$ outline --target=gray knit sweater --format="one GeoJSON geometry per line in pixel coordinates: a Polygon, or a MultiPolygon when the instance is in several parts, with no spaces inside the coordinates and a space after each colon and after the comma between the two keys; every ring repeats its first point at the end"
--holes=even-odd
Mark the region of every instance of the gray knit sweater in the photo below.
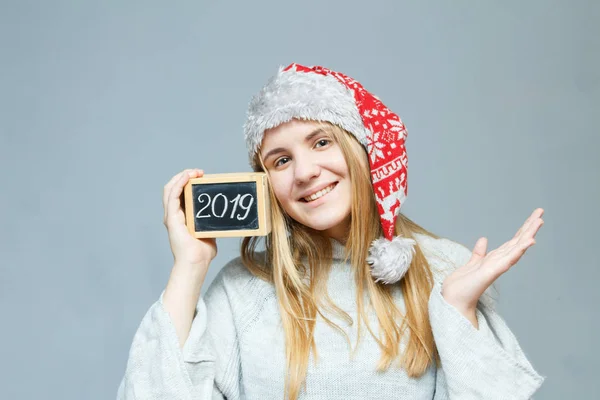
{"type": "MultiPolygon", "coordinates": [[[[125,374],[118,390],[117,399],[230,399],[283,400],[286,368],[284,339],[276,296],[272,285],[251,275],[238,258],[228,263],[219,273],[197,305],[197,313],[184,348],[180,350],[177,334],[162,303],[162,294],[144,317],[134,337],[125,374]]],[[[348,344],[343,335],[319,319],[314,334],[318,355],[317,362],[311,356],[307,374],[305,391],[301,392],[300,399],[453,399],[529,399],[545,380],[533,369],[514,336],[494,309],[494,301],[487,291],[479,301],[477,315],[479,326],[478,330],[441,296],[441,282],[453,269],[467,262],[471,252],[463,246],[449,240],[417,235],[417,239],[435,274],[436,282],[429,300],[429,316],[435,340],[441,359],[441,368],[430,367],[420,378],[411,378],[395,365],[385,372],[377,373],[375,369],[380,356],[379,347],[364,327],[360,343],[352,358],[348,344]]],[[[343,246],[334,241],[334,263],[328,284],[329,293],[334,302],[356,321],[355,283],[348,264],[343,263],[343,246]]],[[[325,314],[348,333],[354,348],[357,339],[356,324],[352,325],[333,315],[325,314]]],[[[402,294],[399,288],[394,294],[400,309],[405,310],[402,294]]],[[[377,319],[373,316],[370,322],[373,329],[378,329],[377,319]]]]}

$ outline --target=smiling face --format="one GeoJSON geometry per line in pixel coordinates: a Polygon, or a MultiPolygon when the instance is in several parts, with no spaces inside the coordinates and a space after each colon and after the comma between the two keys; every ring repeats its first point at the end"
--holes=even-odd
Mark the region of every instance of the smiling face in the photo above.
{"type": "Polygon", "coordinates": [[[322,231],[328,236],[343,242],[349,230],[352,193],[347,163],[339,146],[327,131],[326,125],[311,121],[293,120],[266,131],[262,143],[260,153],[265,168],[270,177],[270,182],[274,193],[286,213],[294,220],[315,230],[322,231]]]}

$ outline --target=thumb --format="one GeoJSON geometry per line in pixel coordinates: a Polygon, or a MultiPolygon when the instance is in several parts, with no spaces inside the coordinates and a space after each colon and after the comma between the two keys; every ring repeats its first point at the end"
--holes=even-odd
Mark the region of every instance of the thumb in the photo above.
{"type": "Polygon", "coordinates": [[[483,237],[482,237],[477,240],[477,241],[473,249],[471,258],[470,260],[471,262],[478,261],[484,257],[486,256],[487,250],[487,246],[488,242],[487,238],[483,237]]]}

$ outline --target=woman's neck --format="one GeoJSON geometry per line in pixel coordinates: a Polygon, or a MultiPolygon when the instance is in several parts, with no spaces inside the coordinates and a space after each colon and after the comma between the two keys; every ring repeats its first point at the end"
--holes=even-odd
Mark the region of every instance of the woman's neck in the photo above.
{"type": "Polygon", "coordinates": [[[324,231],[323,233],[331,239],[335,240],[343,245],[345,245],[347,241],[349,233],[350,227],[350,217],[349,217],[341,223],[335,226],[324,231]]]}

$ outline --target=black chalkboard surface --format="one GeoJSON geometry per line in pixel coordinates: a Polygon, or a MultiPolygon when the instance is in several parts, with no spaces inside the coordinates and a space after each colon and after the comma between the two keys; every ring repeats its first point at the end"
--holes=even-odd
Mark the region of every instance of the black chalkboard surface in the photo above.
{"type": "Polygon", "coordinates": [[[200,178],[191,179],[184,189],[186,220],[189,232],[198,238],[205,237],[256,236],[269,234],[270,230],[270,220],[268,194],[267,187],[268,181],[265,173],[238,173],[234,174],[221,174],[205,175],[200,178]]]}

